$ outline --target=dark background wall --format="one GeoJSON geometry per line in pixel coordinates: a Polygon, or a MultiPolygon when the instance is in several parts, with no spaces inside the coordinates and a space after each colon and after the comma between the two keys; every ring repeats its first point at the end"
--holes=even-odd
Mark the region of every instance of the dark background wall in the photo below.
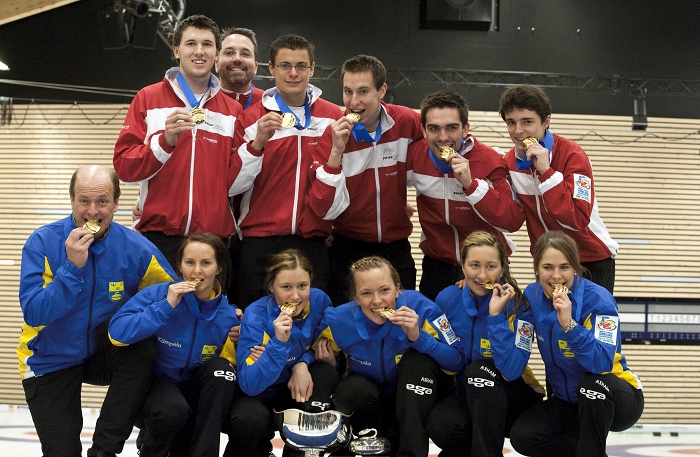
{"type": "MultiPolygon", "coordinates": [[[[424,30],[419,28],[419,0],[187,0],[185,15],[206,14],[223,27],[232,25],[249,27],[256,31],[261,50],[260,61],[266,61],[270,41],[280,34],[297,33],[316,43],[316,64],[338,66],[348,57],[361,53],[376,55],[390,69],[412,69],[416,68],[565,73],[598,77],[655,78],[700,81],[700,1],[694,0],[653,1],[649,0],[500,0],[499,31],[424,30]]],[[[84,0],[21,20],[0,26],[0,57],[12,70],[0,73],[4,79],[136,90],[161,79],[166,69],[174,64],[169,48],[158,38],[155,50],[134,49],[103,50],[100,41],[97,13],[112,4],[107,0],[84,0]]],[[[624,87],[617,93],[548,89],[556,112],[591,114],[632,115],[633,95],[624,87]]],[[[43,100],[129,102],[130,98],[51,90],[0,83],[0,95],[14,97],[16,103],[25,98],[43,100]]],[[[693,96],[647,95],[648,116],[700,118],[700,90],[696,88],[693,96]]],[[[452,86],[466,97],[472,110],[496,110],[502,87],[487,88],[452,86]]],[[[392,87],[394,102],[416,107],[424,94],[445,87],[433,84],[392,87]]],[[[341,104],[340,83],[319,83],[327,99],[341,104]]],[[[269,87],[270,81],[256,81],[259,87],[269,87]]]]}

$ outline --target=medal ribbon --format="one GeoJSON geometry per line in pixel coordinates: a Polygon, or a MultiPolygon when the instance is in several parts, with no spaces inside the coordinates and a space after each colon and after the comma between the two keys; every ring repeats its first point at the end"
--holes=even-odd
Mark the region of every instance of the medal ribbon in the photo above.
{"type": "MultiPolygon", "coordinates": [[[[428,152],[431,159],[437,168],[444,174],[448,174],[453,172],[452,167],[445,161],[437,157],[434,153],[430,147],[428,147],[428,152]]],[[[465,143],[465,139],[462,139],[459,149],[458,154],[462,155],[461,152],[463,148],[465,143]]]]}
{"type": "Polygon", "coordinates": [[[191,108],[199,107],[203,99],[209,90],[211,83],[211,77],[210,79],[207,88],[201,98],[198,101],[189,85],[184,77],[181,73],[178,73],[177,80],[179,84],[181,89],[186,97],[191,108]]]}
{"type": "MultiPolygon", "coordinates": [[[[554,140],[551,132],[547,129],[545,132],[545,136],[543,140],[538,139],[538,143],[549,151],[550,159],[551,161],[551,153],[554,140]]],[[[528,159],[525,151],[522,159],[518,158],[516,153],[516,169],[521,170],[526,170],[530,169],[533,163],[533,159],[528,159]]]]}
{"type": "MultiPolygon", "coordinates": [[[[308,128],[311,119],[309,103],[308,102],[308,96],[306,97],[304,105],[305,121],[303,127],[299,119],[284,101],[278,92],[276,92],[274,97],[282,113],[289,113],[293,115],[297,123],[294,127],[298,130],[302,130],[308,128]]],[[[251,98],[252,96],[252,90],[251,92],[251,98]]]]}
{"type": "Polygon", "coordinates": [[[243,109],[247,109],[251,104],[253,96],[253,90],[254,88],[252,84],[250,86],[250,92],[248,97],[244,105],[243,104],[243,109]]]}
{"type": "Polygon", "coordinates": [[[361,122],[355,123],[351,132],[356,141],[361,142],[361,141],[373,143],[379,141],[382,133],[381,118],[381,112],[380,117],[376,129],[374,138],[372,137],[361,122]]]}

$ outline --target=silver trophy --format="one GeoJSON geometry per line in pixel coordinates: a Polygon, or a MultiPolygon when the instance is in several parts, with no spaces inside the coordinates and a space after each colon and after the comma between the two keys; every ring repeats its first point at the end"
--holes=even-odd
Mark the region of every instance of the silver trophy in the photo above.
{"type": "Polygon", "coordinates": [[[317,413],[310,413],[297,409],[289,409],[279,412],[275,410],[275,422],[281,436],[285,443],[295,449],[304,451],[306,457],[315,457],[341,449],[346,446],[352,437],[351,428],[348,416],[336,411],[329,411],[317,413]]]}

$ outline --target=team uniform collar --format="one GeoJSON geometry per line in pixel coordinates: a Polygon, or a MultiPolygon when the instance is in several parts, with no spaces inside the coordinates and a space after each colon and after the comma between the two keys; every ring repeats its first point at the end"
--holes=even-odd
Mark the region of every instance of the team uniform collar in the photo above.
{"type": "MultiPolygon", "coordinates": [[[[278,93],[276,86],[268,89],[263,93],[262,100],[263,106],[269,110],[276,111],[281,111],[274,96],[278,93]]],[[[307,94],[307,100],[310,107],[314,102],[319,99],[322,93],[321,89],[308,83],[306,92],[307,94]]]]}
{"type": "MultiPolygon", "coordinates": [[[[189,106],[187,98],[182,90],[174,83],[179,73],[179,67],[173,67],[165,72],[165,79],[167,79],[177,96],[186,103],[186,106],[189,106]]],[[[214,74],[210,74],[209,89],[209,96],[202,101],[200,106],[203,106],[207,101],[215,96],[221,89],[220,81],[214,74]]]]}
{"type": "Polygon", "coordinates": [[[221,287],[217,280],[214,284],[214,290],[215,296],[208,300],[201,300],[193,293],[185,293],[182,298],[190,314],[197,319],[208,321],[212,321],[216,316],[217,309],[222,300],[221,287]]]}

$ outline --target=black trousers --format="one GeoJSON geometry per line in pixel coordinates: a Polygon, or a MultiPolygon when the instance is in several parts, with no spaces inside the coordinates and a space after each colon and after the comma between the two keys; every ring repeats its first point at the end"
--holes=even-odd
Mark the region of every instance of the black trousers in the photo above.
{"type": "MultiPolygon", "coordinates": [[[[429,356],[410,349],[402,356],[399,366],[395,396],[387,394],[381,386],[361,375],[349,375],[340,382],[333,396],[334,405],[337,410],[346,414],[352,414],[351,423],[355,434],[365,428],[375,428],[380,436],[387,438],[391,444],[390,456],[400,456],[424,457],[428,455],[429,443],[426,427],[428,416],[440,398],[451,396],[455,390],[454,377],[443,372],[435,361],[429,356]]],[[[341,450],[337,455],[345,455],[341,450]]]]}
{"type": "Polygon", "coordinates": [[[220,434],[222,426],[227,419],[237,386],[236,369],[227,359],[216,357],[205,363],[197,369],[191,379],[180,388],[164,379],[154,380],[144,402],[142,416],[137,424],[143,430],[143,445],[140,451],[140,457],[174,457],[179,456],[206,457],[219,455],[220,434]]]}
{"type": "Polygon", "coordinates": [[[453,285],[464,277],[461,265],[454,263],[447,263],[437,259],[424,255],[422,263],[422,274],[419,289],[421,293],[434,302],[439,293],[447,287],[453,285]]]}
{"type": "Polygon", "coordinates": [[[606,441],[609,431],[623,431],[635,424],[643,412],[644,403],[643,392],[612,374],[601,375],[586,373],[581,377],[578,387],[578,404],[566,402],[557,398],[551,398],[533,407],[521,415],[511,429],[510,441],[515,450],[521,454],[536,457],[547,457],[555,455],[565,457],[606,457],[606,441]]]}
{"type": "Polygon", "coordinates": [[[328,253],[324,237],[316,237],[304,238],[300,236],[290,235],[286,236],[256,237],[244,238],[241,243],[240,258],[240,267],[238,280],[239,294],[237,306],[243,309],[253,302],[269,293],[265,288],[266,268],[271,256],[287,249],[295,248],[301,251],[310,261],[313,271],[312,286],[327,292],[329,264],[328,253]]]}
{"type": "Polygon", "coordinates": [[[298,403],[291,397],[291,393],[284,383],[274,397],[267,399],[247,396],[239,390],[233,403],[228,421],[225,425],[223,430],[230,437],[223,457],[268,457],[272,449],[271,440],[276,429],[274,423],[274,411],[282,411],[286,409],[294,408],[313,413],[322,412],[330,409],[331,403],[331,396],[338,383],[339,377],[334,365],[324,362],[315,362],[308,366],[313,382],[313,391],[311,396],[305,403],[298,403]]]}
{"type": "Polygon", "coordinates": [[[97,350],[83,364],[23,380],[23,386],[27,403],[42,446],[43,456],[60,456],[77,457],[81,455],[82,447],[80,439],[83,423],[81,407],[81,384],[109,385],[95,428],[93,439],[95,445],[106,451],[117,454],[123,450],[124,442],[130,435],[139,414],[142,403],[150,385],[152,364],[156,356],[155,344],[149,339],[129,346],[117,347],[110,342],[107,335],[107,321],[95,331],[99,333],[97,350]]]}
{"type": "Polygon", "coordinates": [[[613,258],[609,258],[598,261],[590,262],[585,262],[581,264],[584,268],[584,277],[601,286],[608,290],[612,295],[613,293],[615,278],[615,261],[613,258]]]}
{"type": "Polygon", "coordinates": [[[187,237],[183,236],[173,235],[174,236],[167,235],[162,232],[145,232],[142,234],[159,249],[174,270],[176,267],[176,260],[177,252],[181,244],[187,237]]]}
{"type": "Polygon", "coordinates": [[[340,305],[352,300],[350,270],[352,263],[364,257],[371,256],[379,256],[384,258],[392,264],[399,274],[402,289],[411,290],[416,290],[416,271],[415,262],[411,254],[411,247],[408,238],[399,240],[389,243],[371,243],[350,238],[335,234],[331,246],[328,250],[330,262],[329,291],[327,292],[334,306],[340,305]]]}
{"type": "Polygon", "coordinates": [[[432,411],[428,421],[428,432],[434,443],[443,450],[442,456],[503,457],[504,438],[509,436],[512,425],[526,410],[542,401],[544,395],[535,391],[520,378],[510,382],[505,380],[501,375],[492,359],[481,359],[470,363],[465,372],[465,395],[461,395],[441,401],[432,411]]]}

